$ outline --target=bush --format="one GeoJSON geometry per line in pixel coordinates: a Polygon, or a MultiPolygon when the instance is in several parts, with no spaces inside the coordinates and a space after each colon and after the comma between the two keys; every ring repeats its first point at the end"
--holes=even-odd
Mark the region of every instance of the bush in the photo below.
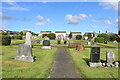
{"type": "Polygon", "coordinates": [[[103,34],[99,34],[98,37],[103,37],[105,41],[110,41],[110,36],[108,34],[102,33],[103,34]]]}
{"type": "Polygon", "coordinates": [[[55,39],[56,37],[57,36],[53,33],[49,33],[48,35],[47,33],[47,37],[50,39],[55,39]]]}
{"type": "Polygon", "coordinates": [[[110,37],[110,41],[114,41],[117,37],[116,35],[111,35],[110,37]]]}
{"type": "Polygon", "coordinates": [[[7,35],[7,33],[6,32],[2,32],[2,35],[7,35]]]}
{"type": "Polygon", "coordinates": [[[102,43],[104,42],[104,37],[97,37],[96,39],[95,37],[95,42],[102,43]]]}
{"type": "Polygon", "coordinates": [[[72,37],[72,33],[70,33],[69,36],[70,40],[72,37]]]}
{"type": "Polygon", "coordinates": [[[14,34],[13,39],[18,39],[22,40],[22,36],[20,35],[15,35],[14,34]]]}
{"type": "Polygon", "coordinates": [[[81,35],[77,35],[76,38],[76,40],[81,40],[82,38],[82,36],[81,35]]]}
{"type": "Polygon", "coordinates": [[[4,46],[9,45],[11,44],[11,37],[6,35],[3,35],[2,38],[2,45],[6,45],[4,46]]]}

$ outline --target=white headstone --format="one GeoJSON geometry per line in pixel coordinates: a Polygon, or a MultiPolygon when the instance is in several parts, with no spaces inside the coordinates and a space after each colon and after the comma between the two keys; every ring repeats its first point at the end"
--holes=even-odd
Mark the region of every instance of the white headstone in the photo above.
{"type": "Polygon", "coordinates": [[[29,32],[27,32],[26,35],[26,40],[25,44],[28,45],[32,46],[31,45],[31,38],[32,34],[29,32]]]}
{"type": "Polygon", "coordinates": [[[91,42],[88,42],[88,45],[91,45],[91,42]]]}

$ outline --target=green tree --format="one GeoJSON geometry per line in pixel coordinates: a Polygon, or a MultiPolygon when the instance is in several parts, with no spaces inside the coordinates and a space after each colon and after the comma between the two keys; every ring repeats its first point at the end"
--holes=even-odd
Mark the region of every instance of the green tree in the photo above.
{"type": "Polygon", "coordinates": [[[20,35],[23,35],[23,32],[19,32],[20,35]]]}
{"type": "Polygon", "coordinates": [[[47,33],[47,37],[51,39],[55,39],[56,37],[57,36],[53,33],[49,33],[48,35],[47,33]]]}
{"type": "Polygon", "coordinates": [[[2,35],[7,35],[7,33],[6,32],[2,32],[2,35]]]}
{"type": "Polygon", "coordinates": [[[76,40],[81,40],[82,38],[82,36],[81,35],[77,35],[76,38],[76,40]]]}
{"type": "Polygon", "coordinates": [[[99,43],[103,43],[104,41],[104,37],[97,37],[97,39],[96,37],[94,41],[99,43]]]}
{"type": "Polygon", "coordinates": [[[72,37],[72,33],[70,33],[69,36],[70,40],[72,37]]]}
{"type": "Polygon", "coordinates": [[[114,41],[117,37],[116,35],[111,35],[110,37],[110,41],[114,41]]]}
{"type": "Polygon", "coordinates": [[[87,34],[88,38],[88,39],[92,39],[92,37],[91,33],[89,33],[87,34]]]}
{"type": "Polygon", "coordinates": [[[110,41],[110,36],[107,34],[104,33],[100,34],[96,37],[103,37],[105,41],[110,41]]]}

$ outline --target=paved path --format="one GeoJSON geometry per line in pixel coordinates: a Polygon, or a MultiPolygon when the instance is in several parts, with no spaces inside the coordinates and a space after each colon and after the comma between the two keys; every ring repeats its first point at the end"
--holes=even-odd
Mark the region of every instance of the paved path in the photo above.
{"type": "Polygon", "coordinates": [[[50,78],[80,78],[80,77],[79,73],[75,70],[75,67],[67,51],[67,48],[65,47],[58,47],[58,51],[55,61],[52,71],[50,75],[50,78]]]}

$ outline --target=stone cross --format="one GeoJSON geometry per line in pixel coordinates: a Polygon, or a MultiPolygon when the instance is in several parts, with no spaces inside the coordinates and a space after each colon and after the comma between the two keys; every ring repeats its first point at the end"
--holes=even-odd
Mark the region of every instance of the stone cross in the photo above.
{"type": "Polygon", "coordinates": [[[26,35],[26,42],[25,43],[26,45],[30,45],[31,48],[31,38],[32,34],[29,32],[27,32],[26,35]]]}

